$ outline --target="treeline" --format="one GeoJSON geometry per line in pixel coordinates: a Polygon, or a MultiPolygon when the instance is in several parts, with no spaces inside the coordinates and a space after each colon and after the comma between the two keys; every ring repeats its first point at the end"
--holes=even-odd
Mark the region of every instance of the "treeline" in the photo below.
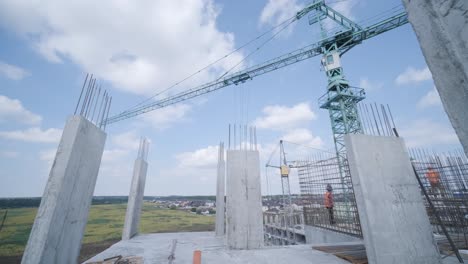
{"type": "Polygon", "coordinates": [[[176,195],[172,196],[146,196],[145,195],[144,200],[150,201],[154,200],[163,201],[177,201],[186,200],[195,201],[199,200],[204,201],[214,201],[216,200],[216,196],[179,196],[176,195]]]}
{"type": "MultiPolygon", "coordinates": [[[[39,207],[41,199],[40,197],[29,197],[25,198],[0,198],[0,208],[6,209],[7,208],[16,208],[35,207],[39,207]]],[[[215,201],[215,196],[164,196],[166,197],[158,196],[145,196],[144,200],[150,201],[155,200],[166,201],[189,200],[210,200],[215,201]]],[[[93,205],[106,204],[114,204],[127,203],[128,199],[128,196],[94,196],[92,202],[93,205]]]]}

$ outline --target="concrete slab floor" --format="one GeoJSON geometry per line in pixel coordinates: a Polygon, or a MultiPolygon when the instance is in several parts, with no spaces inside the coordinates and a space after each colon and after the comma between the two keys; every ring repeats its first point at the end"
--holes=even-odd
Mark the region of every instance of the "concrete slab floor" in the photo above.
{"type": "Polygon", "coordinates": [[[192,264],[193,250],[202,250],[202,264],[214,263],[241,264],[274,264],[291,263],[300,264],[304,263],[319,264],[342,264],[350,263],[333,255],[312,249],[310,245],[303,245],[275,247],[265,247],[260,249],[248,250],[231,250],[224,248],[224,242],[222,237],[216,237],[214,232],[187,232],[185,233],[165,233],[138,235],[129,240],[119,242],[87,261],[97,261],[118,255],[127,256],[142,256],[146,263],[169,263],[168,258],[171,253],[172,243],[173,239],[177,239],[175,254],[175,260],[171,263],[176,264],[192,264]]]}

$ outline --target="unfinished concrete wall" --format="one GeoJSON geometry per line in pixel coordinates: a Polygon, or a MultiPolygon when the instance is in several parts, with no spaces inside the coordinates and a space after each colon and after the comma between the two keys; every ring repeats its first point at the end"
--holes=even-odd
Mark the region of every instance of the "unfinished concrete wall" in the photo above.
{"type": "Polygon", "coordinates": [[[122,236],[122,240],[127,240],[137,234],[139,230],[139,226],[141,215],[141,211],[143,204],[144,193],[146,177],[147,172],[148,164],[146,160],[148,149],[148,141],[145,139],[141,139],[138,155],[136,161],[135,159],[133,174],[131,185],[126,212],[126,214],[122,236]]]}
{"type": "Polygon", "coordinates": [[[263,246],[264,238],[263,229],[262,206],[260,175],[259,152],[251,150],[227,150],[227,180],[226,184],[227,190],[227,206],[226,210],[227,222],[227,243],[230,248],[237,249],[253,249],[263,246]]]}
{"type": "Polygon", "coordinates": [[[225,172],[224,149],[224,145],[221,143],[219,146],[217,174],[217,180],[216,203],[216,217],[215,232],[217,236],[223,236],[225,233],[225,172]]]}
{"type": "Polygon", "coordinates": [[[438,250],[424,205],[419,186],[415,177],[404,142],[401,138],[360,135],[345,135],[345,141],[353,185],[369,263],[394,263],[423,264],[440,263],[440,258],[438,250]]]}
{"type": "Polygon", "coordinates": [[[362,241],[362,238],[356,237],[342,233],[337,232],[324,229],[313,226],[308,225],[304,225],[304,232],[307,244],[315,244],[334,243],[351,242],[355,242],[362,241]]]}
{"type": "Polygon", "coordinates": [[[468,155],[468,107],[468,57],[468,1],[464,0],[449,0],[445,1],[435,0],[402,0],[408,13],[408,18],[416,34],[427,64],[432,74],[437,89],[442,101],[445,110],[464,148],[466,154],[468,155]]]}
{"type": "Polygon", "coordinates": [[[67,122],[53,163],[41,202],[22,260],[23,264],[40,263],[76,263],[78,258],[90,206],[105,144],[106,135],[103,131],[81,116],[72,116],[67,122]]]}

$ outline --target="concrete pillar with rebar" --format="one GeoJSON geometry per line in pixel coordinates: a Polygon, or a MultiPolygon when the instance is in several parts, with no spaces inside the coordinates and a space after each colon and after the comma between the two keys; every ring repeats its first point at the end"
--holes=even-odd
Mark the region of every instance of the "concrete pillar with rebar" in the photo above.
{"type": "Polygon", "coordinates": [[[78,258],[85,228],[103,152],[106,138],[106,133],[83,116],[76,115],[69,118],[65,126],[49,176],[37,215],[32,228],[22,259],[22,263],[76,263],[78,258]]]}
{"type": "Polygon", "coordinates": [[[126,214],[122,236],[122,240],[126,240],[130,239],[138,233],[142,207],[143,207],[143,203],[145,184],[148,165],[147,160],[146,162],[149,145],[149,141],[145,138],[141,138],[140,145],[138,153],[137,158],[134,163],[134,167],[133,174],[130,191],[128,199],[126,214]]]}
{"type": "Polygon", "coordinates": [[[437,245],[435,241],[418,184],[404,142],[401,138],[384,136],[352,135],[345,135],[348,159],[366,250],[369,263],[425,263],[430,264],[441,263],[437,245]]]}
{"type": "Polygon", "coordinates": [[[260,175],[259,152],[255,150],[241,149],[243,150],[227,150],[227,206],[226,210],[227,222],[227,243],[230,248],[237,249],[253,249],[263,246],[264,236],[263,232],[262,205],[260,175]]]}

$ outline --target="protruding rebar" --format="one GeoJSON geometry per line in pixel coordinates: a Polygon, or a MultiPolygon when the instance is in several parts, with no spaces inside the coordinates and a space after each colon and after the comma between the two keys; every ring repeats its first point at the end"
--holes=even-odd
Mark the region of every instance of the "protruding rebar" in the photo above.
{"type": "Polygon", "coordinates": [[[83,84],[82,89],[80,94],[79,99],[76,105],[75,112],[74,110],[74,114],[75,116],[78,109],[78,107],[80,103],[83,93],[85,87],[88,79],[89,74],[87,72],[85,79],[85,80],[83,84]]]}
{"type": "Polygon", "coordinates": [[[112,101],[112,97],[110,97],[110,99],[107,111],[106,119],[104,122],[104,126],[103,130],[105,130],[107,123],[106,121],[107,121],[109,114],[112,101]]]}
{"type": "Polygon", "coordinates": [[[90,95],[88,100],[86,109],[85,114],[85,116],[87,119],[90,111],[91,106],[92,108],[92,103],[93,99],[96,89],[96,79],[91,89],[90,95]]]}
{"type": "Polygon", "coordinates": [[[104,106],[101,116],[99,124],[100,124],[99,127],[102,128],[103,124],[103,122],[107,106],[108,102],[108,96],[106,93],[105,99],[104,106]]]}
{"type": "Polygon", "coordinates": [[[91,122],[94,118],[97,106],[99,101],[99,97],[101,92],[101,86],[99,86],[97,95],[96,96],[95,95],[96,99],[94,103],[94,107],[91,118],[91,122]]]}
{"type": "Polygon", "coordinates": [[[89,94],[91,85],[93,81],[93,76],[92,73],[89,81],[88,84],[86,91],[86,92],[82,105],[81,109],[80,114],[81,115],[83,116],[86,105],[86,103],[88,99],[89,94]]]}

